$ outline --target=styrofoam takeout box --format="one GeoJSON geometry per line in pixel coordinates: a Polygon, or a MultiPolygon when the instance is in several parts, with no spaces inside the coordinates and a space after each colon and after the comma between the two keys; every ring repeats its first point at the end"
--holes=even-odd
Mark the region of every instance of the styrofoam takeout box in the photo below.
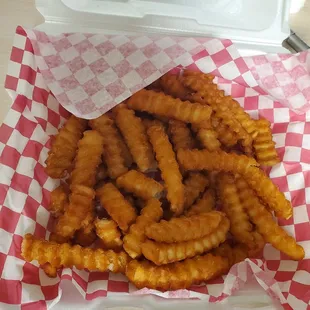
{"type": "MultiPolygon", "coordinates": [[[[290,0],[156,0],[36,0],[36,7],[45,19],[45,23],[36,28],[51,34],[56,34],[64,32],[81,32],[118,34],[153,33],[188,36],[211,36],[231,39],[236,45],[242,57],[267,53],[287,53],[288,51],[282,47],[282,43],[290,34],[288,21],[290,5],[290,0]]],[[[120,296],[116,299],[107,297],[86,302],[69,281],[63,281],[61,285],[63,291],[59,302],[54,305],[53,309],[108,309],[116,307],[123,309],[129,307],[136,309],[209,309],[215,310],[226,309],[281,309],[280,305],[274,302],[254,280],[236,294],[217,304],[208,304],[204,301],[176,300],[164,300],[151,296],[120,296]]]]}

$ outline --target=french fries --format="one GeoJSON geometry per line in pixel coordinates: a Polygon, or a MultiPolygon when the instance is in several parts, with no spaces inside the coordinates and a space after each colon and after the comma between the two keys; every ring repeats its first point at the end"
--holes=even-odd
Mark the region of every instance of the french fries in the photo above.
{"type": "Polygon", "coordinates": [[[72,267],[74,266],[78,269],[83,269],[105,271],[111,271],[117,273],[124,273],[126,269],[129,259],[128,255],[124,252],[117,253],[111,250],[106,251],[99,249],[94,250],[89,248],[84,248],[78,245],[72,246],[67,243],[61,244],[54,242],[38,239],[30,234],[26,234],[22,242],[21,253],[24,259],[29,262],[37,260],[39,264],[43,265],[47,263],[56,268],[67,267],[72,267]]]}
{"type": "Polygon", "coordinates": [[[116,110],[116,123],[118,127],[122,133],[127,143],[134,160],[137,164],[140,171],[145,172],[153,170],[156,168],[156,164],[153,153],[152,148],[147,138],[146,130],[140,118],[136,117],[133,111],[125,107],[122,107],[116,110]]]}
{"type": "Polygon", "coordinates": [[[179,120],[187,123],[191,123],[198,124],[210,118],[211,112],[210,107],[201,105],[197,103],[192,104],[187,101],[182,101],[166,95],[162,93],[158,93],[154,91],[142,89],[136,93],[131,96],[127,103],[130,108],[137,110],[142,111],[161,116],[165,116],[170,118],[179,120]]]}
{"type": "Polygon", "coordinates": [[[159,121],[154,121],[150,126],[147,131],[149,137],[155,153],[159,168],[167,190],[167,198],[171,204],[171,209],[176,215],[180,215],[183,211],[184,207],[185,192],[179,167],[175,157],[172,146],[166,133],[163,124],[159,121]]]}
{"type": "Polygon", "coordinates": [[[151,198],[151,199],[147,201],[146,206],[141,210],[141,215],[137,217],[136,222],[131,226],[128,234],[124,238],[124,248],[131,258],[136,258],[140,257],[142,253],[141,248],[142,243],[146,239],[145,235],[145,231],[146,227],[152,223],[155,223],[159,221],[163,214],[163,211],[161,207],[161,203],[156,199],[151,198]]]}
{"type": "Polygon", "coordinates": [[[46,160],[46,166],[45,170],[48,175],[53,178],[61,178],[65,176],[66,172],[71,170],[72,166],[76,153],[78,141],[79,141],[87,125],[87,121],[76,117],[72,114],[63,127],[59,131],[58,135],[54,138],[54,142],[52,143],[52,147],[48,154],[48,158],[46,160]]]}
{"type": "Polygon", "coordinates": [[[96,180],[97,168],[101,162],[101,158],[103,150],[103,138],[98,132],[94,130],[86,131],[85,130],[83,138],[79,141],[78,146],[77,154],[75,160],[74,168],[71,174],[70,186],[79,185],[87,186],[92,188],[96,184],[96,180]]]}
{"type": "Polygon", "coordinates": [[[97,189],[96,194],[101,203],[104,208],[115,222],[117,223],[121,230],[126,232],[131,224],[135,221],[137,215],[136,214],[135,210],[132,205],[128,202],[115,186],[111,183],[107,183],[97,189]]]}
{"type": "Polygon", "coordinates": [[[89,121],[90,126],[101,134],[103,138],[103,155],[108,171],[110,178],[114,179],[128,171],[126,164],[126,159],[124,156],[124,149],[121,144],[123,143],[112,118],[106,115],[103,115],[98,118],[89,121]]]}
{"type": "Polygon", "coordinates": [[[169,221],[163,220],[157,223],[151,225],[146,228],[146,236],[151,239],[160,242],[172,243],[177,242],[187,241],[199,238],[209,234],[220,224],[224,215],[223,213],[216,211],[212,211],[212,212],[195,215],[188,217],[173,218],[169,221]]]}
{"type": "Polygon", "coordinates": [[[187,241],[180,242],[176,242],[171,244],[167,243],[156,242],[149,240],[142,244],[142,252],[145,257],[157,265],[161,265],[183,260],[184,259],[193,257],[199,255],[219,246],[223,242],[226,240],[226,235],[229,229],[230,223],[228,219],[224,217],[217,228],[210,233],[202,237],[195,239],[187,241]]]}
{"type": "Polygon", "coordinates": [[[246,259],[259,257],[267,242],[296,261],[305,257],[305,250],[274,221],[273,215],[287,219],[292,216],[292,205],[258,166],[271,166],[280,161],[272,137],[270,122],[266,120],[253,120],[231,96],[227,96],[213,81],[213,75],[185,70],[179,75],[166,74],[146,88],[139,91],[107,113],[93,120],[88,121],[71,116],[55,138],[46,161],[46,173],[53,178],[63,178],[59,187],[52,191],[49,208],[56,222],[47,242],[28,234],[24,238],[22,245],[22,255],[26,261],[37,260],[48,277],[56,277],[59,268],[65,267],[125,273],[129,280],[139,288],[166,290],[184,289],[227,273],[231,266],[246,259]],[[85,131],[88,125],[92,130],[85,131]]]}
{"type": "Polygon", "coordinates": [[[157,289],[162,291],[183,289],[189,288],[193,284],[198,284],[217,277],[227,271],[229,266],[228,263],[228,259],[210,254],[187,259],[182,262],[178,262],[162,266],[158,266],[146,260],[142,261],[132,260],[128,265],[126,271],[126,275],[131,282],[138,288],[140,289],[145,287],[151,289],[157,289]]]}
{"type": "Polygon", "coordinates": [[[158,200],[162,196],[164,188],[160,183],[151,178],[146,177],[144,174],[135,170],[131,170],[123,175],[117,178],[116,183],[118,187],[123,188],[128,192],[133,193],[137,197],[146,200],[153,198],[157,198],[158,200]]]}

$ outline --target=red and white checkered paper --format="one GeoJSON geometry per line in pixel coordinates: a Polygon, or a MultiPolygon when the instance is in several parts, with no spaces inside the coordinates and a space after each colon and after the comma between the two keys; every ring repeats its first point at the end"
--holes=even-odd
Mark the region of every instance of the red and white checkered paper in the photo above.
{"type": "MultiPolygon", "coordinates": [[[[0,228],[0,308],[8,306],[25,309],[46,309],[59,298],[60,290],[59,284],[62,279],[70,279],[87,301],[100,296],[112,296],[117,293],[129,294],[153,294],[167,298],[199,298],[211,302],[219,301],[230,295],[239,288],[253,275],[268,294],[280,301],[285,309],[309,309],[310,257],[310,113],[297,114],[272,99],[273,92],[267,88],[268,83],[260,84],[261,64],[258,59],[268,60],[269,56],[242,59],[230,40],[159,37],[134,37],[74,34],[60,36],[60,40],[38,32],[26,31],[19,26],[16,33],[5,85],[13,99],[13,103],[5,120],[0,129],[0,228]],[[194,286],[189,289],[163,293],[146,289],[137,291],[122,275],[66,269],[60,270],[56,279],[49,279],[35,262],[31,263],[25,262],[20,255],[20,248],[23,237],[27,232],[46,239],[53,224],[48,210],[49,194],[59,184],[44,173],[44,164],[50,145],[50,136],[55,134],[68,116],[66,109],[80,116],[94,117],[110,108],[138,89],[148,84],[176,65],[186,66],[215,74],[220,87],[233,96],[254,117],[265,117],[273,123],[273,134],[282,162],[271,169],[270,176],[291,201],[294,207],[294,217],[288,220],[279,220],[279,224],[291,234],[306,250],[306,259],[296,263],[267,244],[264,250],[263,257],[259,259],[249,259],[234,266],[227,276],[199,286],[194,286]],[[78,101],[79,96],[67,94],[76,86],[74,78],[80,83],[78,89],[88,94],[82,101],[78,101]],[[91,94],[108,92],[111,97],[105,106],[106,101],[94,101],[91,94]],[[130,66],[129,72],[117,66],[114,56],[130,66]],[[135,66],[127,58],[136,53],[136,59],[142,66],[135,66]],[[156,59],[163,59],[165,52],[170,58],[155,67],[156,59]],[[117,90],[120,84],[125,90],[120,94],[117,90]],[[131,78],[125,79],[127,73],[131,78]],[[141,56],[145,67],[141,63],[141,56]]],[[[307,52],[291,57],[292,64],[304,67],[307,52]]],[[[297,74],[301,69],[290,68],[292,81],[296,83],[306,76],[297,74]]]]}

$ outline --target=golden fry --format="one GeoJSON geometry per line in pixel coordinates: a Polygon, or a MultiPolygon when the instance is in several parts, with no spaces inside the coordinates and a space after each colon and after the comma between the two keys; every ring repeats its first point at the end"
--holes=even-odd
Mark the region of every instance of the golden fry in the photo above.
{"type": "Polygon", "coordinates": [[[223,208],[223,212],[227,214],[231,224],[230,231],[234,237],[236,241],[245,244],[250,248],[254,246],[254,238],[252,232],[253,228],[248,216],[243,207],[240,201],[237,188],[235,184],[235,180],[233,176],[228,174],[220,174],[218,177],[218,183],[219,197],[223,208]]]}
{"type": "Polygon", "coordinates": [[[96,182],[96,176],[97,168],[101,162],[101,158],[103,150],[103,138],[98,132],[94,130],[86,131],[85,130],[83,138],[79,141],[77,154],[75,160],[74,168],[71,175],[70,182],[71,187],[75,185],[81,185],[89,187],[93,187],[96,182]]]}
{"type": "Polygon", "coordinates": [[[71,115],[54,139],[51,149],[48,154],[46,161],[46,166],[45,170],[48,175],[53,178],[62,178],[65,176],[66,172],[71,170],[73,162],[75,157],[78,144],[83,132],[86,128],[87,124],[87,121],[76,117],[73,115],[71,115]]]}
{"type": "Polygon", "coordinates": [[[136,213],[134,208],[124,197],[115,186],[111,183],[107,183],[97,189],[96,193],[103,207],[108,213],[111,217],[118,225],[122,231],[127,231],[130,225],[135,221],[136,217],[136,213]]]}
{"type": "Polygon", "coordinates": [[[72,238],[75,232],[83,226],[83,222],[87,216],[93,209],[93,200],[95,196],[95,192],[90,188],[80,185],[75,185],[71,187],[72,192],[70,196],[70,203],[66,208],[64,214],[59,217],[55,227],[55,234],[61,237],[66,238],[72,238]]]}
{"type": "Polygon", "coordinates": [[[206,103],[211,106],[214,111],[220,110],[225,111],[229,110],[237,120],[247,132],[253,139],[257,134],[257,129],[255,125],[255,121],[251,118],[249,114],[245,112],[243,108],[239,104],[239,103],[230,96],[226,96],[222,90],[219,90],[217,85],[210,81],[213,77],[209,75],[207,78],[201,78],[201,76],[188,75],[184,74],[182,79],[181,79],[184,85],[198,92],[202,96],[203,96],[206,103]],[[206,82],[207,79],[209,82],[206,82]]]}
{"type": "Polygon", "coordinates": [[[57,218],[62,214],[64,213],[65,208],[69,201],[68,198],[69,191],[66,185],[62,184],[59,186],[51,192],[49,208],[49,210],[54,217],[57,218]]]}
{"type": "Polygon", "coordinates": [[[208,212],[214,210],[215,206],[215,191],[212,189],[207,189],[201,198],[193,205],[189,208],[185,214],[187,215],[185,216],[190,216],[208,212]]]}
{"type": "Polygon", "coordinates": [[[218,138],[218,135],[216,131],[211,128],[210,129],[200,128],[197,133],[197,137],[201,143],[203,147],[210,151],[215,151],[220,150],[221,144],[218,138]]]}
{"type": "Polygon", "coordinates": [[[144,172],[156,169],[156,164],[153,153],[152,148],[148,140],[145,127],[141,119],[135,115],[134,111],[130,110],[125,107],[122,107],[116,110],[116,123],[123,135],[135,162],[136,162],[138,167],[140,171],[144,172]]]}
{"type": "Polygon", "coordinates": [[[216,116],[212,116],[211,119],[212,126],[217,134],[219,142],[227,147],[232,147],[238,143],[238,137],[235,132],[234,132],[227,126],[222,123],[216,116]]]}
{"type": "Polygon", "coordinates": [[[141,251],[141,244],[146,240],[145,233],[145,228],[151,224],[151,223],[155,223],[159,221],[163,214],[163,210],[162,210],[160,201],[152,198],[152,199],[148,200],[145,207],[141,210],[141,215],[137,217],[136,223],[131,226],[128,234],[124,238],[124,247],[125,251],[129,254],[129,256],[133,258],[137,258],[141,256],[142,252],[141,251]]]}
{"type": "Polygon", "coordinates": [[[153,179],[145,176],[144,174],[135,170],[130,170],[130,171],[116,179],[117,186],[123,188],[128,192],[133,193],[137,197],[146,200],[153,198],[157,198],[158,200],[162,196],[164,188],[162,185],[153,179]]]}
{"type": "Polygon", "coordinates": [[[169,126],[168,130],[171,137],[172,142],[174,149],[175,153],[176,152],[180,149],[193,149],[195,146],[195,142],[194,138],[193,138],[190,130],[185,123],[177,120],[169,120],[169,126]]]}
{"type": "Polygon", "coordinates": [[[41,267],[46,275],[51,278],[53,278],[57,277],[57,268],[53,267],[51,264],[47,263],[41,266],[41,267]]]}
{"type": "Polygon", "coordinates": [[[264,237],[265,241],[271,243],[275,248],[284,253],[290,257],[295,260],[300,260],[304,258],[305,254],[304,250],[301,246],[296,243],[295,239],[287,234],[285,230],[284,230],[275,223],[271,215],[261,203],[253,191],[244,179],[238,178],[236,183],[238,188],[241,200],[249,215],[252,221],[256,226],[259,233],[264,237]]]}
{"type": "Polygon", "coordinates": [[[108,173],[110,178],[114,179],[123,174],[127,172],[128,170],[125,164],[125,159],[123,156],[122,140],[119,133],[116,128],[113,120],[109,116],[105,115],[102,115],[96,119],[94,119],[89,121],[90,126],[101,134],[103,138],[103,156],[108,169],[108,173]]]}
{"type": "Polygon", "coordinates": [[[119,230],[115,221],[107,219],[97,219],[95,222],[96,233],[103,243],[104,246],[108,249],[118,250],[122,247],[123,243],[121,239],[121,234],[119,230]]]}
{"type": "Polygon", "coordinates": [[[226,236],[230,226],[229,221],[226,217],[224,217],[218,227],[213,231],[209,234],[200,238],[188,241],[172,243],[172,244],[156,242],[149,240],[142,244],[142,252],[145,257],[157,265],[161,265],[183,260],[184,259],[193,257],[199,255],[219,246],[223,242],[226,240],[226,236]]]}
{"type": "Polygon", "coordinates": [[[211,152],[205,149],[203,150],[186,150],[182,149],[178,151],[177,156],[179,162],[182,167],[187,170],[210,170],[230,172],[237,173],[244,173],[251,169],[252,166],[256,166],[258,165],[254,158],[251,158],[244,155],[237,155],[233,153],[227,153],[223,151],[211,152]]]}
{"type": "Polygon", "coordinates": [[[206,120],[210,118],[211,112],[211,108],[197,103],[192,104],[187,101],[182,101],[169,96],[162,93],[158,93],[150,90],[145,90],[143,89],[138,92],[134,94],[129,98],[128,103],[129,107],[135,110],[144,111],[153,114],[162,116],[166,116],[170,118],[176,119],[188,123],[199,123],[206,120]]]}
{"type": "Polygon", "coordinates": [[[184,208],[186,209],[190,207],[196,200],[205,189],[207,185],[208,186],[209,182],[208,178],[203,174],[198,172],[191,172],[187,178],[184,182],[185,190],[185,199],[184,208]]]}
{"type": "Polygon", "coordinates": [[[160,85],[166,94],[170,95],[176,98],[181,98],[179,99],[185,100],[187,96],[190,91],[184,86],[177,75],[174,75],[167,73],[165,75],[160,78],[160,85]]]}
{"type": "Polygon", "coordinates": [[[187,217],[173,218],[169,221],[162,220],[158,223],[152,224],[146,228],[146,236],[158,242],[163,242],[170,243],[187,241],[199,238],[209,234],[217,228],[224,216],[224,214],[220,212],[216,211],[212,211],[208,213],[204,213],[187,217]]]}
{"type": "Polygon", "coordinates": [[[146,287],[150,289],[157,289],[162,291],[184,289],[188,288],[193,284],[198,284],[215,278],[223,274],[228,268],[228,260],[220,256],[215,256],[211,254],[207,254],[205,255],[187,259],[183,261],[161,266],[157,266],[152,263],[145,260],[143,261],[132,260],[128,265],[126,271],[126,275],[131,282],[139,289],[146,287]]]}
{"type": "Polygon", "coordinates": [[[272,134],[269,121],[264,119],[256,120],[256,125],[258,129],[258,134],[255,138],[253,144],[257,161],[262,165],[267,166],[272,166],[280,162],[280,159],[275,148],[275,143],[272,139],[272,134]]]}
{"type": "Polygon", "coordinates": [[[154,121],[147,131],[157,159],[159,168],[167,190],[167,198],[171,204],[171,210],[177,215],[182,214],[184,207],[184,186],[182,182],[182,176],[180,172],[179,166],[176,160],[176,157],[171,144],[163,126],[161,122],[157,121],[154,121]]]}
{"type": "Polygon", "coordinates": [[[48,263],[53,267],[57,268],[66,267],[70,268],[74,266],[78,269],[98,270],[103,272],[106,271],[111,271],[116,273],[120,272],[124,273],[130,257],[124,252],[116,253],[111,250],[106,251],[99,249],[94,250],[89,248],[84,248],[78,245],[72,246],[67,243],[61,244],[54,242],[38,239],[30,234],[26,234],[23,240],[21,248],[22,255],[25,260],[29,262],[36,260],[42,265],[48,263]]]}
{"type": "Polygon", "coordinates": [[[243,176],[248,183],[255,191],[260,198],[265,202],[268,207],[275,211],[277,217],[281,217],[287,219],[289,219],[292,215],[293,211],[291,203],[286,199],[284,195],[279,189],[266,175],[263,171],[259,169],[254,167],[250,167],[247,172],[243,176]]]}

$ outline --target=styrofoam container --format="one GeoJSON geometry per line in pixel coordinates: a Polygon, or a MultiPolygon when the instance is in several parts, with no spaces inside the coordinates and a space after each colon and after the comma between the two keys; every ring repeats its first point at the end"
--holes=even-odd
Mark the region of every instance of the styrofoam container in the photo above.
{"type": "MultiPolygon", "coordinates": [[[[57,34],[63,32],[79,32],[119,34],[153,33],[167,35],[189,36],[194,37],[205,36],[231,39],[236,45],[242,56],[269,53],[286,53],[290,52],[282,47],[282,43],[290,34],[288,21],[290,5],[290,0],[131,0],[36,0],[36,6],[45,19],[45,23],[36,28],[51,34],[57,34]]],[[[101,298],[91,301],[85,301],[69,280],[61,282],[62,294],[59,302],[54,304],[52,308],[56,310],[65,309],[177,309],[217,310],[232,309],[236,310],[255,309],[264,310],[281,309],[281,305],[270,298],[253,278],[244,288],[222,302],[213,305],[203,300],[166,300],[151,296],[132,296],[120,294],[113,298],[109,297],[101,298]]]]}
{"type": "Polygon", "coordinates": [[[133,34],[144,32],[150,33],[197,37],[202,36],[210,36],[231,39],[237,46],[242,56],[266,53],[289,53],[286,49],[282,47],[282,42],[290,35],[289,22],[290,0],[153,0],[36,0],[36,6],[45,19],[45,23],[37,28],[49,33],[72,32],[95,32],[133,34]]]}

